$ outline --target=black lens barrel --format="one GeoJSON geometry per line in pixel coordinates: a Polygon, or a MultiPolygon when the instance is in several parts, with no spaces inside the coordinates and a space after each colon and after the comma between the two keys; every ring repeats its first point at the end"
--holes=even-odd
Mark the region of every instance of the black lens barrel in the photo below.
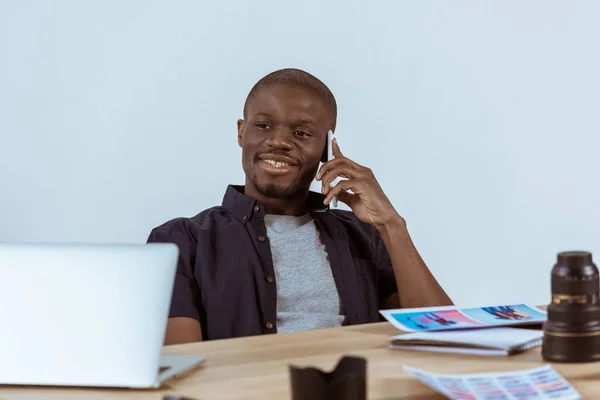
{"type": "Polygon", "coordinates": [[[551,280],[552,300],[548,308],[548,317],[544,325],[544,338],[542,348],[542,355],[545,360],[557,362],[591,362],[600,360],[600,289],[598,269],[593,262],[591,253],[580,251],[558,253],[557,262],[551,271],[551,280]]]}

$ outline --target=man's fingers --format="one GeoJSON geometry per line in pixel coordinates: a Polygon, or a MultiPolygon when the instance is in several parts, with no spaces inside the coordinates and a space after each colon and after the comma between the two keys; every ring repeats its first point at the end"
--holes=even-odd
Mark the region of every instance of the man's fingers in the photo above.
{"type": "Polygon", "coordinates": [[[322,165],[317,174],[316,179],[318,181],[322,179],[325,174],[329,171],[341,165],[347,164],[344,158],[338,158],[328,161],[322,165]]]}
{"type": "Polygon", "coordinates": [[[327,205],[331,202],[334,196],[338,196],[342,191],[351,190],[355,187],[356,181],[354,180],[345,180],[340,182],[329,191],[324,201],[324,204],[327,205]]]}
{"type": "Polygon", "coordinates": [[[341,158],[336,158],[332,160],[328,161],[322,165],[316,177],[317,181],[322,180],[327,173],[332,170],[339,167],[343,168],[347,170],[349,174],[352,173],[357,176],[361,172],[366,169],[354,161],[342,156],[341,158]]]}
{"type": "Polygon", "coordinates": [[[326,172],[326,173],[322,178],[322,186],[327,189],[329,189],[332,183],[335,179],[339,177],[349,179],[355,179],[359,177],[359,175],[356,171],[344,166],[339,166],[326,172]]]}
{"type": "Polygon", "coordinates": [[[341,190],[337,195],[337,199],[351,207],[353,202],[356,195],[346,192],[348,191],[341,190]]]}
{"type": "Polygon", "coordinates": [[[343,155],[340,149],[336,138],[334,138],[332,142],[332,148],[333,154],[335,158],[339,158],[343,157],[343,155]]]}

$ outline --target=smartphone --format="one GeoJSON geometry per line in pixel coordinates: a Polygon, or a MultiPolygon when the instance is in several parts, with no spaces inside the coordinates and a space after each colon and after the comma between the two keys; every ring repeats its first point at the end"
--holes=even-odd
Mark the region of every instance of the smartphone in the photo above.
{"type": "MultiPolygon", "coordinates": [[[[330,161],[334,158],[333,153],[333,131],[329,129],[327,136],[326,152],[327,154],[326,161],[330,161]]],[[[336,207],[337,207],[337,196],[334,196],[330,204],[331,206],[336,207]]],[[[331,187],[335,186],[338,182],[338,178],[337,178],[332,182],[331,187]]]]}

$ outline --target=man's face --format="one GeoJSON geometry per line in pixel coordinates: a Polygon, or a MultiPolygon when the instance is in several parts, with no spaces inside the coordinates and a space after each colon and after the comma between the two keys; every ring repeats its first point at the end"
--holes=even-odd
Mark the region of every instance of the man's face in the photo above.
{"type": "Polygon", "coordinates": [[[288,85],[271,85],[260,89],[248,105],[246,120],[238,120],[238,141],[242,149],[242,162],[246,177],[246,184],[265,197],[282,199],[293,198],[306,192],[315,176],[326,144],[327,131],[331,128],[332,123],[330,114],[324,103],[309,89],[288,85]]]}

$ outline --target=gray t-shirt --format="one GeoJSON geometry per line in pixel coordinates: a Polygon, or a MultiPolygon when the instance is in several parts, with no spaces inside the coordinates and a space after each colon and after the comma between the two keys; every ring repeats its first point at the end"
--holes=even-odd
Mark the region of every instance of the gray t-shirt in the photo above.
{"type": "Polygon", "coordinates": [[[334,280],[325,246],[310,214],[299,217],[268,214],[264,217],[270,244],[277,288],[277,332],[289,332],[341,326],[344,319],[342,308],[334,280]]]}

